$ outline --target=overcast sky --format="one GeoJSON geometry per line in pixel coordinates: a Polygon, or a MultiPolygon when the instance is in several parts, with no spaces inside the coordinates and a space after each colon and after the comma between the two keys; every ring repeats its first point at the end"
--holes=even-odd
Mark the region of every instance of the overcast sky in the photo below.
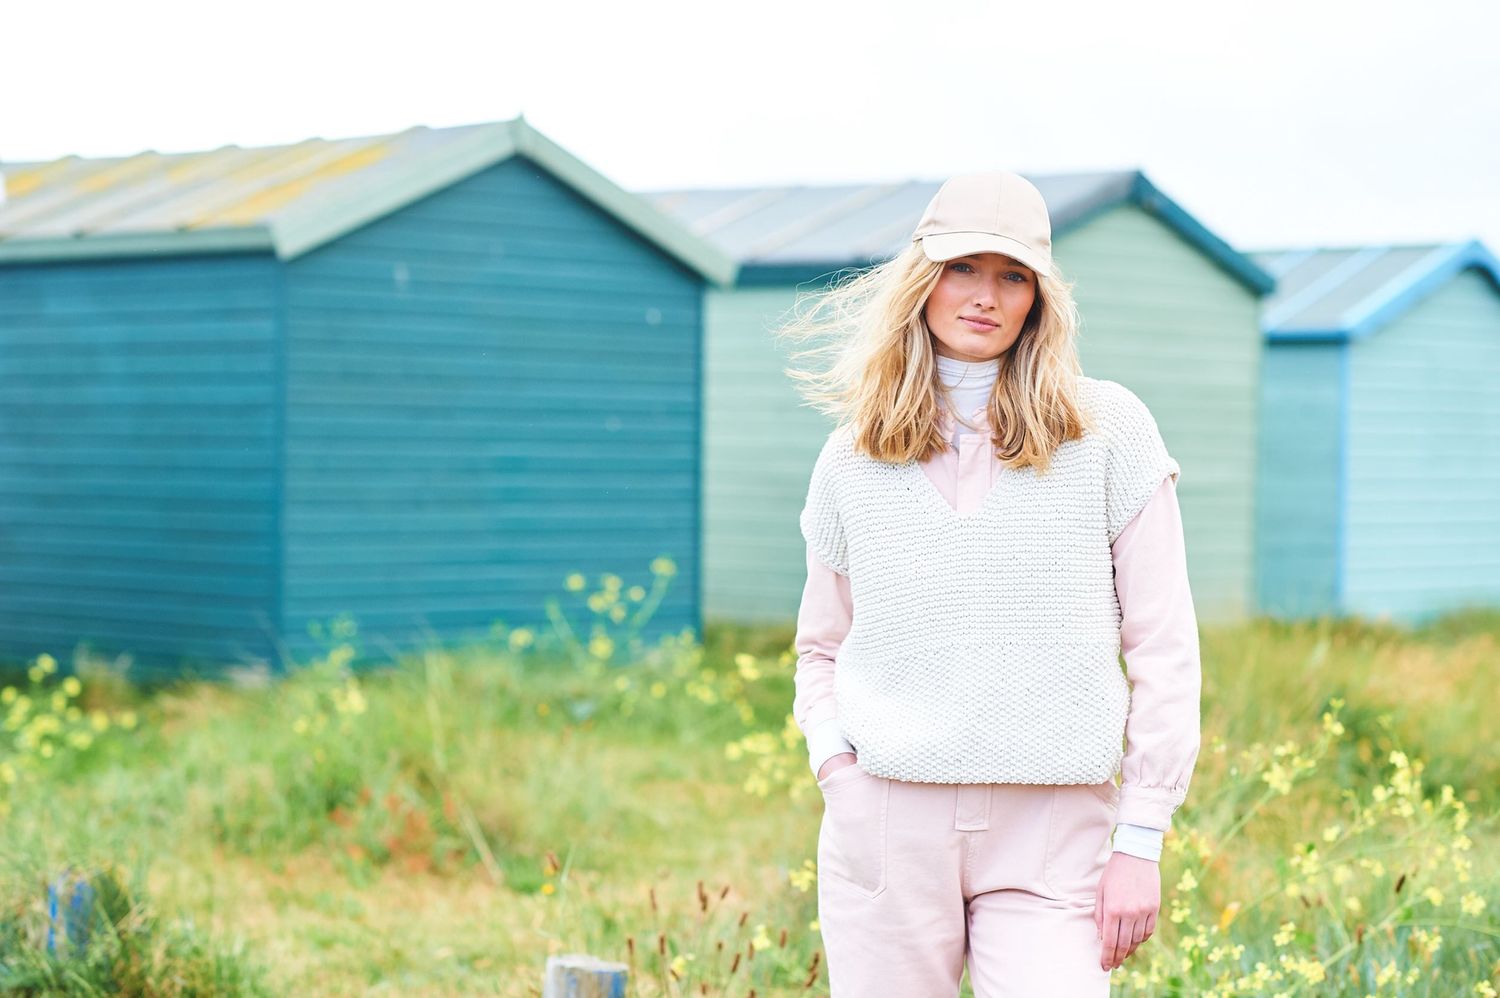
{"type": "Polygon", "coordinates": [[[943,178],[954,172],[999,167],[1028,173],[1137,168],[1202,222],[1238,248],[1480,239],[1500,250],[1500,4],[1483,1],[1269,0],[1230,5],[1193,0],[906,3],[761,0],[751,3],[676,2],[346,3],[270,0],[234,5],[137,0],[131,3],[16,4],[6,9],[0,74],[0,170],[4,161],[275,144],[505,119],[522,112],[531,124],[622,186],[634,189],[943,178]]]}

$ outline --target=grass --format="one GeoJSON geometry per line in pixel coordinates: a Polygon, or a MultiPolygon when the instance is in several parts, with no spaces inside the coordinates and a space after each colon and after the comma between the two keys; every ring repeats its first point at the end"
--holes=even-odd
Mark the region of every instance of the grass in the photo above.
{"type": "MultiPolygon", "coordinates": [[[[359,666],[357,630],[348,624],[323,658],[270,685],[194,682],[139,688],[122,669],[83,658],[61,667],[42,658],[10,679],[0,766],[5,835],[0,851],[0,899],[10,914],[0,941],[0,988],[19,993],[265,994],[538,994],[547,955],[582,951],[631,965],[631,994],[792,995],[827,992],[810,872],[822,805],[788,714],[793,694],[791,628],[720,627],[642,647],[625,633],[549,645],[522,631],[462,650],[430,650],[381,668],[359,666]],[[67,867],[92,872],[114,891],[85,947],[46,949],[46,882],[67,867]]],[[[1488,723],[1499,711],[1500,613],[1469,613],[1413,631],[1358,621],[1254,622],[1204,631],[1204,746],[1187,803],[1178,811],[1162,862],[1163,901],[1157,934],[1115,974],[1119,994],[1486,994],[1500,972],[1495,821],[1500,762],[1488,723]]],[[[606,577],[595,615],[619,625],[621,604],[647,600],[606,577]]]]}

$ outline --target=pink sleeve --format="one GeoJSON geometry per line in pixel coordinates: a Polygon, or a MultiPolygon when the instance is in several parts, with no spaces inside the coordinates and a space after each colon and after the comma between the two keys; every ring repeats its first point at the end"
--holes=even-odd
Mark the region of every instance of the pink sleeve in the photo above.
{"type": "Polygon", "coordinates": [[[807,578],[800,607],[794,644],[798,657],[794,678],[795,693],[792,713],[807,742],[811,767],[815,776],[827,759],[836,754],[855,751],[839,730],[835,696],[834,673],[837,654],[852,625],[852,602],[849,579],[827,566],[809,547],[807,557],[807,578]]]}
{"type": "Polygon", "coordinates": [[[1117,821],[1167,831],[1173,813],[1185,798],[1199,750],[1201,673],[1197,623],[1188,577],[1184,536],[1174,480],[1165,478],[1143,510],[1124,529],[1112,547],[1116,589],[1122,613],[1121,645],[1132,690],[1117,821]]]}

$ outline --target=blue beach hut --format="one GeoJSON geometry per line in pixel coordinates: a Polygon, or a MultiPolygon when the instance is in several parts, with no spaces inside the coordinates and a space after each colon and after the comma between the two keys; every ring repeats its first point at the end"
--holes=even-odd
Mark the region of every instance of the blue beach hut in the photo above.
{"type": "Polygon", "coordinates": [[[1445,611],[1500,604],[1500,297],[1500,262],[1486,246],[1474,241],[1457,244],[1265,250],[1251,256],[1278,279],[1277,291],[1267,299],[1262,317],[1265,336],[1257,537],[1258,594],[1263,611],[1274,616],[1359,615],[1415,624],[1445,611]]]}
{"type": "Polygon", "coordinates": [[[729,257],[517,120],[267,147],[5,164],[0,223],[0,656],[63,655],[83,640],[102,653],[128,652],[146,669],[282,662],[318,650],[309,627],[348,613],[371,652],[484,637],[495,622],[545,627],[544,603],[573,571],[651,584],[655,559],[671,558],[677,573],[647,632],[697,631],[701,305],[704,282],[733,279],[729,257]]]}

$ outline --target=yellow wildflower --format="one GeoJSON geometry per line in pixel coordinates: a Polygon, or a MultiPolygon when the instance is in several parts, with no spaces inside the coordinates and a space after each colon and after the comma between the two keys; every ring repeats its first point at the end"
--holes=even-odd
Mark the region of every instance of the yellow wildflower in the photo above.
{"type": "Polygon", "coordinates": [[[1436,929],[1428,930],[1421,927],[1414,927],[1411,932],[1409,943],[1423,958],[1429,960],[1434,956],[1441,946],[1442,940],[1441,932],[1436,929]]]}
{"type": "Polygon", "coordinates": [[[789,872],[789,878],[791,882],[799,891],[806,893],[817,880],[816,865],[812,859],[804,859],[802,867],[789,872]]]}

